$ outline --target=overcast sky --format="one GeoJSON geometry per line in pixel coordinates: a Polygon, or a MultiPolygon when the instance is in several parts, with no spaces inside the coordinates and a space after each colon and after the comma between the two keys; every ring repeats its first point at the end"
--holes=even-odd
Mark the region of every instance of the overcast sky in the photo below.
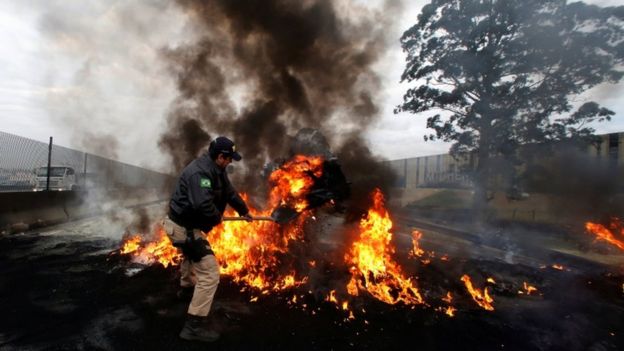
{"type": "MultiPolygon", "coordinates": [[[[168,159],[157,147],[157,141],[165,126],[165,116],[172,100],[176,97],[175,78],[168,74],[159,55],[159,50],[193,41],[193,32],[180,9],[168,1],[141,0],[127,1],[95,0],[90,1],[6,0],[0,3],[0,130],[42,141],[53,135],[57,144],[121,159],[125,162],[165,170],[168,159]]],[[[388,29],[391,46],[375,67],[383,81],[383,89],[377,93],[382,115],[369,133],[367,138],[374,153],[389,159],[413,157],[447,152],[448,145],[438,142],[423,142],[423,135],[430,133],[426,128],[426,115],[393,114],[393,108],[400,103],[407,86],[398,82],[404,65],[404,57],[399,44],[400,34],[414,23],[424,1],[405,0],[401,18],[397,18],[396,27],[388,29]]],[[[594,126],[599,133],[624,131],[624,84],[617,86],[604,85],[579,98],[578,102],[593,99],[616,112],[614,121],[594,126]]],[[[602,6],[624,5],[624,0],[586,1],[602,6]]]]}

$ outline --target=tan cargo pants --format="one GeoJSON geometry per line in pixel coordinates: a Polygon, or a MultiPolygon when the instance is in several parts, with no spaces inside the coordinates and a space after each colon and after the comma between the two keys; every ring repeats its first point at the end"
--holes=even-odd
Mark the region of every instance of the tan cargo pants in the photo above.
{"type": "MultiPolygon", "coordinates": [[[[205,256],[198,262],[194,262],[185,256],[180,265],[180,284],[183,288],[195,286],[192,299],[188,308],[188,313],[192,315],[205,317],[209,314],[219,281],[219,267],[214,255],[210,254],[205,256]]],[[[186,238],[186,229],[178,225],[167,217],[163,221],[163,228],[172,242],[183,242],[186,238]]],[[[195,237],[201,237],[204,235],[196,228],[195,237]]]]}

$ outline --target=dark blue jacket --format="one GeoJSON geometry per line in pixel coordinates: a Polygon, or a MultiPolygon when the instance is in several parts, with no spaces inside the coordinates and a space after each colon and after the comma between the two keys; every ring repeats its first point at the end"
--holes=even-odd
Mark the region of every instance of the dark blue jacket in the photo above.
{"type": "Polygon", "coordinates": [[[182,171],[169,204],[169,217],[178,224],[188,229],[199,229],[205,232],[211,231],[212,227],[221,222],[222,215],[227,205],[231,206],[241,215],[246,215],[249,211],[244,201],[230,183],[226,171],[217,166],[207,153],[192,162],[182,171]]]}

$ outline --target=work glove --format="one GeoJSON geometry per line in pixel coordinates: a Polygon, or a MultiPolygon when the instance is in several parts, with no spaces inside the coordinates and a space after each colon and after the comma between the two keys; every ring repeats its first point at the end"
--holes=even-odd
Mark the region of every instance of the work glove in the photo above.
{"type": "Polygon", "coordinates": [[[244,215],[239,216],[243,218],[248,222],[252,222],[253,221],[253,217],[249,214],[249,212],[244,215]]]}

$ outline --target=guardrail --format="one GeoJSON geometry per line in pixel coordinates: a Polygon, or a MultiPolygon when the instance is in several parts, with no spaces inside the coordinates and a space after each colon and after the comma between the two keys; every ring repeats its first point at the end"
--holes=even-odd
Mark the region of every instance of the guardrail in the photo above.
{"type": "Polygon", "coordinates": [[[0,192],[7,192],[45,190],[75,190],[89,188],[107,189],[118,188],[162,188],[171,181],[171,176],[161,173],[54,144],[52,136],[49,143],[42,142],[0,131],[0,192]],[[54,167],[65,170],[55,178],[54,167]]]}

